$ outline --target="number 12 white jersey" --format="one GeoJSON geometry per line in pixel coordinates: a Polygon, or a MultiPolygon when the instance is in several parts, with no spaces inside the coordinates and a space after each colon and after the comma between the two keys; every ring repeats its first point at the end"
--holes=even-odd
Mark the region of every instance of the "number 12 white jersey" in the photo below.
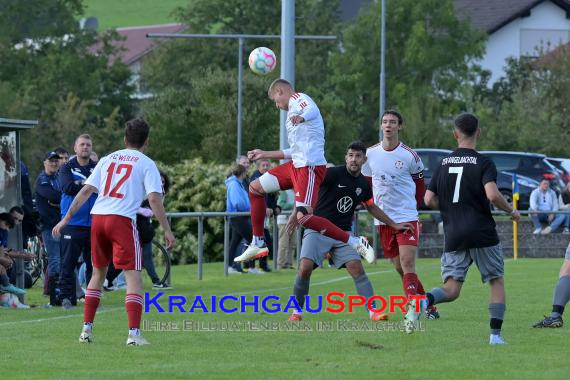
{"type": "Polygon", "coordinates": [[[151,192],[162,193],[162,186],[159,171],[154,162],[140,151],[132,149],[123,149],[110,154],[101,159],[87,180],[86,184],[96,187],[98,191],[98,197],[90,213],[98,215],[121,215],[136,221],[136,214],[142,202],[151,192]]]}

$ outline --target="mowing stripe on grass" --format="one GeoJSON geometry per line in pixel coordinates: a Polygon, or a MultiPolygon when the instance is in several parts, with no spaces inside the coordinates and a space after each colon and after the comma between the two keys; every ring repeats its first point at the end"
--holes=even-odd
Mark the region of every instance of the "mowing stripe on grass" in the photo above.
{"type": "MultiPolygon", "coordinates": [[[[83,316],[83,313],[79,314],[72,314],[46,318],[6,322],[0,322],[0,326],[5,326],[17,324],[34,323],[57,320],[83,316]]],[[[269,289],[259,289],[251,291],[236,293],[239,295],[245,295],[259,293],[266,293],[291,289],[291,285],[290,286],[284,287],[269,289]]],[[[311,286],[317,286],[330,284],[346,280],[352,280],[352,276],[344,276],[336,278],[312,283],[311,286]]],[[[394,268],[389,270],[385,270],[372,272],[367,272],[368,276],[394,272],[394,268]]],[[[113,308],[103,309],[97,312],[97,314],[120,310],[125,308],[123,307],[115,307],[113,308]]],[[[434,267],[433,265],[419,267],[423,269],[434,267]]],[[[203,297],[211,299],[212,295],[208,296],[203,297]]]]}

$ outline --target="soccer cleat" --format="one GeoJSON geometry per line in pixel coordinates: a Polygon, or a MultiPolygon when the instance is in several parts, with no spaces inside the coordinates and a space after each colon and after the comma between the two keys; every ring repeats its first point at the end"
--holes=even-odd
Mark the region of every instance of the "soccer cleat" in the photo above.
{"type": "Polygon", "coordinates": [[[492,345],[505,345],[507,344],[503,339],[501,335],[499,335],[491,334],[490,337],[489,344],[492,345]]]}
{"type": "Polygon", "coordinates": [[[420,317],[423,311],[425,311],[427,307],[427,300],[420,300],[420,311],[418,312],[415,311],[415,308],[417,300],[413,298],[409,303],[407,312],[404,319],[406,333],[411,334],[416,330],[417,326],[416,324],[420,317]]]}
{"type": "Polygon", "coordinates": [[[297,313],[293,313],[288,319],[288,321],[301,321],[303,320],[302,315],[297,313]]]}
{"type": "Polygon", "coordinates": [[[440,317],[440,315],[436,307],[432,305],[432,306],[427,307],[425,317],[427,318],[425,319],[432,320],[439,319],[440,317]]]}
{"type": "Polygon", "coordinates": [[[26,294],[26,291],[25,290],[15,286],[12,284],[10,283],[6,286],[0,286],[0,291],[17,295],[22,295],[26,294]]]}
{"type": "Polygon", "coordinates": [[[165,283],[155,283],[154,285],[153,283],[152,289],[168,290],[173,289],[171,286],[165,283]]]}
{"type": "Polygon", "coordinates": [[[544,319],[537,322],[531,327],[536,328],[556,328],[563,327],[563,320],[561,316],[553,318],[554,317],[549,316],[545,316],[544,319]]]}
{"type": "Polygon", "coordinates": [[[389,315],[384,313],[372,313],[370,316],[370,320],[375,321],[384,321],[389,319],[389,315]]]}
{"type": "Polygon", "coordinates": [[[79,342],[82,343],[92,343],[93,341],[93,334],[92,329],[91,329],[84,327],[83,328],[79,338],[79,342]]]}
{"type": "Polygon", "coordinates": [[[360,254],[368,263],[372,263],[374,262],[376,258],[375,253],[373,247],[370,246],[366,237],[360,236],[358,245],[355,248],[358,254],[360,254]]]}
{"type": "Polygon", "coordinates": [[[127,346],[136,346],[149,345],[150,343],[144,338],[140,335],[135,335],[129,334],[126,343],[127,346]]]}
{"type": "Polygon", "coordinates": [[[267,256],[269,253],[267,246],[259,247],[252,243],[247,248],[240,256],[234,258],[234,262],[241,262],[258,259],[267,256]]]}

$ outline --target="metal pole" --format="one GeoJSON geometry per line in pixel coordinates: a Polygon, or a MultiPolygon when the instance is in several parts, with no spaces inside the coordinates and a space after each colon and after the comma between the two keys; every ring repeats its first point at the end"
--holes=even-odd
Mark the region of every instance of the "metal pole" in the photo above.
{"type": "MultiPolygon", "coordinates": [[[[379,114],[379,123],[381,126],[381,117],[384,112],[385,108],[385,61],[386,39],[386,11],[387,13],[386,4],[386,0],[381,0],[381,34],[380,39],[381,43],[380,52],[380,61],[381,65],[380,72],[380,97],[379,114]]],[[[381,141],[383,138],[382,128],[379,128],[379,140],[381,141]]]]}
{"type": "Polygon", "coordinates": [[[229,217],[225,216],[224,219],[224,276],[228,277],[229,255],[230,233],[230,231],[229,217]]]}
{"type": "Polygon", "coordinates": [[[274,215],[273,220],[273,270],[276,271],[277,269],[277,263],[279,244],[279,229],[277,223],[277,215],[274,215]]]}
{"type": "Polygon", "coordinates": [[[242,153],[242,104],[243,82],[243,54],[244,38],[239,38],[238,50],[238,89],[237,112],[237,153],[236,158],[239,158],[242,153]]]}
{"type": "Polygon", "coordinates": [[[203,273],[203,257],[204,249],[203,226],[203,222],[204,218],[203,216],[199,216],[198,221],[198,256],[197,260],[198,268],[198,279],[202,281],[203,273]]]}
{"type": "MultiPolygon", "coordinates": [[[[282,0],[281,36],[281,78],[287,80],[294,86],[295,84],[295,0],[282,0]]],[[[283,110],[280,113],[280,142],[279,146],[281,150],[288,148],[286,125],[286,118],[287,112],[283,110]]]]}
{"type": "Polygon", "coordinates": [[[371,221],[371,222],[373,241],[373,247],[376,257],[378,254],[378,249],[379,245],[377,229],[374,221],[376,220],[373,217],[371,221]]]}
{"type": "Polygon", "coordinates": [[[299,265],[300,257],[302,242],[302,228],[300,225],[297,229],[296,234],[296,256],[297,268],[299,265]]]}

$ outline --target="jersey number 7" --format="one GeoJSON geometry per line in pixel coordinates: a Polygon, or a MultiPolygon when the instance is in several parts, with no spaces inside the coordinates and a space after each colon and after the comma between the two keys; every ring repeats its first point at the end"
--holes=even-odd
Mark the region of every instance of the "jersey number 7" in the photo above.
{"type": "Polygon", "coordinates": [[[457,174],[457,176],[454,191],[452,203],[458,203],[459,201],[460,190],[462,174],[463,174],[463,167],[449,167],[449,173],[452,174],[457,174]]]}
{"type": "Polygon", "coordinates": [[[116,163],[112,162],[107,169],[107,176],[104,191],[102,195],[121,199],[124,198],[124,194],[118,192],[120,188],[130,176],[132,172],[133,167],[129,164],[121,164],[116,167],[116,172],[115,169],[116,163]],[[114,174],[122,175],[116,185],[110,190],[111,185],[114,174]]]}

